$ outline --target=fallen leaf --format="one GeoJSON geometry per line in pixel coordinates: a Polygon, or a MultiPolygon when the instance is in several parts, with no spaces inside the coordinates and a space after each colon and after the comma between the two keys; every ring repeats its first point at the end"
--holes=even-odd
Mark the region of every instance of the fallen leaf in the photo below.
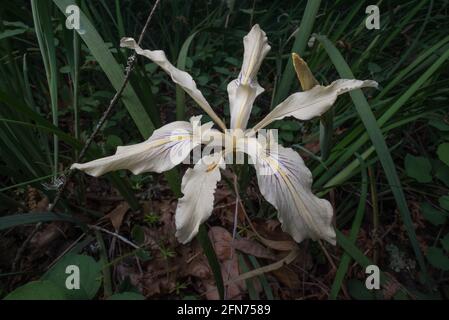
{"type": "MultiPolygon", "coordinates": [[[[232,236],[226,229],[216,226],[209,229],[209,236],[212,242],[218,259],[220,263],[222,275],[225,281],[238,277],[240,273],[237,253],[232,254],[231,241],[232,243],[232,236]]],[[[226,286],[226,299],[238,300],[242,299],[243,294],[246,290],[246,285],[244,281],[236,281],[226,286]]],[[[211,281],[205,281],[204,284],[206,288],[206,295],[207,299],[214,300],[219,298],[216,286],[211,287],[211,281]]]]}
{"type": "Polygon", "coordinates": [[[45,248],[52,243],[62,235],[64,234],[64,229],[67,229],[66,225],[63,223],[54,222],[43,226],[42,230],[38,231],[34,237],[30,241],[30,245],[34,250],[32,251],[37,252],[37,249],[45,248]]]}
{"type": "Polygon", "coordinates": [[[123,219],[125,215],[128,211],[130,207],[129,206],[127,202],[122,202],[115,208],[104,217],[110,219],[111,222],[113,226],[116,231],[119,231],[121,225],[123,221],[123,219]]]}
{"type": "Polygon", "coordinates": [[[260,258],[268,259],[272,260],[276,260],[276,256],[269,250],[265,247],[263,246],[259,243],[253,240],[243,238],[241,239],[235,239],[233,244],[234,248],[244,253],[260,258]]]}

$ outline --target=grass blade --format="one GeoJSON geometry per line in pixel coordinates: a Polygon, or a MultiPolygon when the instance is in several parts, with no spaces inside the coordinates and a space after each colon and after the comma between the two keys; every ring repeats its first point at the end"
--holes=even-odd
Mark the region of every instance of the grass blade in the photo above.
{"type": "MultiPolygon", "coordinates": [[[[291,52],[296,52],[301,56],[303,55],[308,41],[312,32],[313,27],[315,20],[321,1],[322,0],[308,0],[299,28],[295,37],[295,40],[291,52]]],[[[289,54],[289,58],[283,73],[276,93],[273,102],[273,106],[275,106],[281,101],[286,98],[293,83],[297,83],[294,81],[295,73],[292,61],[291,55],[289,54]]]]}
{"type": "Polygon", "coordinates": [[[47,213],[26,213],[22,214],[18,214],[0,217],[0,230],[3,230],[21,225],[28,224],[32,224],[40,222],[58,221],[62,221],[71,222],[80,225],[84,230],[88,230],[87,229],[84,223],[70,215],[65,214],[47,213]]]}
{"type": "MultiPolygon", "coordinates": [[[[123,68],[117,62],[110,51],[108,47],[84,12],[80,11],[81,26],[84,32],[79,34],[97,61],[115,89],[119,90],[124,80],[123,68]]],[[[140,100],[131,84],[129,82],[124,90],[121,98],[143,138],[146,139],[151,135],[155,128],[150,116],[140,100]]],[[[180,183],[180,179],[177,171],[173,170],[165,174],[165,176],[174,192],[177,193],[180,183]]],[[[77,1],[71,0],[52,0],[65,15],[65,8],[70,5],[75,5],[77,1]]]]}
{"type": "Polygon", "coordinates": [[[220,299],[224,299],[224,284],[220,265],[215,252],[212,244],[208,236],[207,230],[204,224],[202,224],[199,229],[197,237],[198,241],[199,241],[208,260],[208,262],[212,270],[216,284],[220,299]]]}
{"type": "MultiPolygon", "coordinates": [[[[198,30],[189,36],[185,41],[179,53],[177,63],[177,68],[184,71],[185,69],[187,59],[188,55],[188,51],[193,40],[196,35],[203,30],[198,30]]],[[[176,85],[176,116],[177,120],[185,120],[185,91],[178,86],[180,85],[176,85]]]]}
{"type": "MultiPolygon", "coordinates": [[[[368,190],[368,179],[365,165],[363,160],[360,155],[358,157],[362,170],[361,193],[356,213],[353,222],[350,233],[349,240],[354,244],[361,226],[365,212],[365,208],[368,190]]],[[[329,299],[333,300],[336,299],[341,287],[348,268],[351,261],[351,257],[346,253],[344,253],[341,259],[332,287],[329,299]]]]}
{"type": "MultiPolygon", "coordinates": [[[[81,26],[84,32],[79,34],[97,61],[115,89],[118,90],[122,84],[124,79],[123,69],[117,62],[110,51],[108,47],[84,12],[80,10],[80,16],[81,26]]],[[[128,84],[123,92],[122,99],[125,105],[141,134],[145,139],[149,137],[154,129],[154,126],[149,116],[141,102],[137,96],[132,86],[128,84]]],[[[67,6],[72,5],[76,5],[76,2],[72,0],[52,0],[64,14],[67,6]]],[[[119,39],[117,39],[118,44],[119,39]]]]}
{"type": "MultiPolygon", "coordinates": [[[[53,31],[51,17],[51,3],[44,1],[31,0],[31,4],[36,34],[43,59],[46,72],[47,80],[50,91],[50,95],[53,125],[58,126],[58,72],[55,45],[55,40],[53,35],[53,31]]],[[[53,137],[53,168],[54,178],[57,178],[58,167],[59,147],[58,138],[55,134],[53,137]]]]}
{"type": "MultiPolygon", "coordinates": [[[[419,265],[427,281],[427,284],[430,285],[430,280],[424,258],[418,243],[411,216],[405,197],[393,160],[381,131],[374,115],[366,99],[361,90],[356,90],[349,93],[354,103],[357,112],[362,121],[379,157],[387,179],[393,194],[403,221],[409,238],[419,265]]],[[[351,70],[346,62],[336,47],[324,36],[317,36],[317,38],[324,47],[336,68],[341,78],[355,78],[351,70]]]]}

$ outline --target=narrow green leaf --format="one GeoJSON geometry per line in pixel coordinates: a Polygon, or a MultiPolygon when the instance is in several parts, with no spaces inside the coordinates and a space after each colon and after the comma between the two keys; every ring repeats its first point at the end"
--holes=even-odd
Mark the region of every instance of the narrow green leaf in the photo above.
{"type": "MultiPolygon", "coordinates": [[[[349,239],[340,231],[336,229],[337,237],[337,243],[360,265],[364,268],[370,265],[374,264],[369,258],[364,255],[362,251],[355,246],[350,239],[349,239]]],[[[380,274],[380,280],[381,284],[385,284],[388,279],[387,275],[381,271],[380,274]]]]}
{"type": "Polygon", "coordinates": [[[215,252],[212,244],[208,236],[206,228],[204,224],[200,226],[197,238],[201,245],[203,249],[203,251],[207,258],[210,266],[213,273],[216,284],[220,298],[224,300],[224,284],[220,265],[215,252]]]}
{"type": "Polygon", "coordinates": [[[99,245],[100,253],[100,257],[99,264],[102,274],[103,278],[104,296],[106,298],[110,297],[113,293],[112,284],[111,270],[109,265],[108,256],[108,252],[102,236],[100,232],[101,231],[96,230],[95,233],[96,238],[99,245]]]}
{"type": "MultiPolygon", "coordinates": [[[[352,225],[350,233],[349,240],[353,244],[354,244],[361,226],[364,217],[365,211],[366,202],[368,191],[368,177],[365,164],[363,160],[359,155],[358,159],[361,165],[362,169],[361,193],[358,205],[354,219],[352,225]]],[[[344,253],[342,257],[332,286],[330,295],[328,299],[334,300],[336,299],[341,287],[348,268],[351,262],[351,258],[349,254],[344,253]]]]}
{"type": "MultiPolygon", "coordinates": [[[[117,62],[110,51],[107,45],[103,40],[89,19],[83,11],[80,11],[80,19],[83,32],[79,34],[97,61],[115,89],[119,90],[123,83],[124,77],[123,68],[117,62]]],[[[148,113],[138,97],[133,87],[129,82],[124,91],[121,98],[143,138],[146,139],[151,135],[155,128],[148,113]]],[[[165,174],[170,186],[175,193],[178,193],[180,182],[179,174],[174,170],[165,174]]],[[[52,0],[64,14],[67,6],[76,4],[75,0],[52,0]]]]}
{"type": "MultiPolygon", "coordinates": [[[[108,47],[84,12],[80,10],[80,19],[83,32],[79,34],[99,64],[113,86],[117,91],[122,86],[124,79],[123,69],[117,62],[110,51],[108,47]]],[[[151,121],[149,116],[144,107],[141,103],[134,90],[130,84],[128,84],[125,89],[122,96],[122,100],[140,132],[145,139],[149,137],[154,129],[154,125],[151,121]]],[[[63,14],[66,14],[65,9],[70,5],[75,5],[77,1],[71,0],[53,0],[63,14]]],[[[116,39],[118,44],[120,39],[116,39]]]]}
{"type": "Polygon", "coordinates": [[[27,224],[32,224],[40,222],[58,221],[62,221],[71,222],[80,226],[85,229],[85,224],[79,220],[71,216],[66,214],[46,213],[25,213],[23,214],[18,214],[0,217],[0,230],[3,230],[17,226],[27,224]]]}
{"type": "MultiPolygon", "coordinates": [[[[296,34],[294,43],[290,52],[297,52],[300,56],[304,54],[306,46],[311,35],[318,10],[320,6],[321,0],[308,0],[302,19],[296,34]]],[[[280,103],[288,94],[293,83],[296,83],[295,76],[291,55],[289,53],[289,57],[277,89],[273,103],[273,107],[280,103]]]]}
{"type": "MultiPolygon", "coordinates": [[[[185,41],[182,46],[178,56],[177,64],[177,68],[184,71],[185,69],[189,49],[192,42],[195,36],[202,30],[200,29],[190,35],[185,41]]],[[[185,120],[185,91],[176,84],[176,116],[177,120],[185,120]]]]}
{"type": "MultiPolygon", "coordinates": [[[[246,279],[245,281],[248,293],[250,300],[260,300],[260,296],[255,287],[255,284],[256,278],[251,278],[253,279],[246,279]]],[[[243,255],[242,254],[238,254],[238,258],[239,268],[241,272],[241,273],[245,273],[250,271],[250,270],[247,264],[243,255]]]]}
{"type": "MultiPolygon", "coordinates": [[[[46,1],[31,0],[31,4],[35,28],[41,53],[44,58],[44,63],[50,95],[53,125],[58,126],[58,116],[59,112],[58,103],[58,69],[56,55],[55,42],[52,25],[51,16],[51,10],[52,6],[50,2],[46,1]]],[[[57,135],[53,135],[53,169],[54,177],[57,178],[59,155],[59,143],[57,135]]]]}
{"type": "MultiPolygon", "coordinates": [[[[362,121],[379,157],[387,179],[395,199],[416,257],[429,286],[430,284],[430,278],[427,272],[427,267],[416,236],[412,219],[405,197],[394,163],[376,119],[365,97],[360,89],[350,92],[350,94],[358,114],[362,121]]],[[[316,37],[324,47],[337,70],[341,78],[353,79],[354,77],[350,68],[336,47],[324,36],[321,35],[316,37]]]]}
{"type": "MultiPolygon", "coordinates": [[[[260,282],[265,293],[267,301],[268,300],[274,300],[274,297],[273,292],[269,283],[265,275],[266,274],[261,274],[258,278],[260,282]]],[[[255,269],[260,268],[261,266],[258,261],[256,257],[249,255],[248,256],[248,257],[254,268],[255,269]]]]}

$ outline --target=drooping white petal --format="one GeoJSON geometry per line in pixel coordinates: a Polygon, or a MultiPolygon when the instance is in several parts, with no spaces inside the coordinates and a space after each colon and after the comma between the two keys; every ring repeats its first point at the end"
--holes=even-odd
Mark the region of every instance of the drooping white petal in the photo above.
{"type": "Polygon", "coordinates": [[[124,47],[132,49],[138,54],[146,57],[151,60],[163,69],[168,74],[169,74],[173,82],[180,86],[186,93],[190,95],[195,102],[225,131],[226,128],[222,120],[218,117],[209,104],[199,89],[198,89],[196,84],[192,77],[186,72],[178,69],[169,62],[163,50],[144,50],[139,46],[133,38],[122,38],[120,43],[121,47],[124,47]]]}
{"type": "Polygon", "coordinates": [[[338,95],[357,89],[365,87],[376,87],[378,86],[377,82],[370,80],[340,79],[333,82],[328,86],[324,86],[318,85],[307,91],[295,93],[286,98],[284,101],[277,106],[260,122],[252,129],[255,131],[266,126],[275,120],[279,120],[285,117],[292,116],[300,120],[308,120],[323,114],[334,104],[338,96],[338,95]]]}
{"type": "Polygon", "coordinates": [[[78,169],[96,177],[104,174],[108,172],[123,169],[127,169],[133,172],[133,174],[139,174],[145,172],[161,172],[169,170],[184,160],[189,154],[193,148],[201,144],[201,138],[196,135],[205,133],[203,132],[209,130],[213,123],[208,123],[200,126],[200,117],[191,117],[191,122],[181,121],[170,123],[156,130],[148,140],[134,145],[118,147],[115,155],[99,159],[82,164],[76,163],[72,165],[71,169],[78,169]]]}
{"type": "Polygon", "coordinates": [[[304,162],[297,152],[289,148],[285,148],[275,143],[271,143],[271,147],[265,146],[254,138],[249,138],[243,143],[238,143],[239,150],[248,153],[255,167],[260,190],[265,199],[277,209],[279,219],[282,225],[282,229],[290,234],[296,242],[300,242],[306,238],[316,239],[324,239],[332,244],[336,244],[336,234],[332,225],[333,209],[331,205],[327,200],[316,197],[312,192],[312,176],[310,170],[305,166],[304,162]],[[241,150],[242,146],[246,150],[241,150]]]}
{"type": "Polygon", "coordinates": [[[227,87],[229,99],[231,116],[231,129],[238,128],[245,129],[250,115],[253,104],[257,96],[264,91],[257,81],[257,74],[261,64],[270,49],[265,32],[256,24],[244,38],[244,57],[241,71],[238,78],[230,82],[227,87]]]}
{"type": "Polygon", "coordinates": [[[197,233],[200,225],[209,218],[213,210],[214,196],[217,183],[221,178],[220,169],[224,169],[224,161],[220,153],[217,153],[203,157],[193,168],[187,170],[182,180],[181,192],[185,195],[179,199],[175,217],[176,229],[176,236],[179,241],[184,244],[190,241],[197,233]]]}

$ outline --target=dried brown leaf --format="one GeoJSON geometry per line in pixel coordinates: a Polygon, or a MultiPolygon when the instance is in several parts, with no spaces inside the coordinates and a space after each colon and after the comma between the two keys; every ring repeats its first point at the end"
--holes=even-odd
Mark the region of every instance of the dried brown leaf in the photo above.
{"type": "Polygon", "coordinates": [[[123,219],[125,215],[128,211],[130,207],[129,206],[127,202],[121,202],[121,203],[104,217],[108,218],[110,220],[115,230],[118,231],[123,221],[123,219]]]}

